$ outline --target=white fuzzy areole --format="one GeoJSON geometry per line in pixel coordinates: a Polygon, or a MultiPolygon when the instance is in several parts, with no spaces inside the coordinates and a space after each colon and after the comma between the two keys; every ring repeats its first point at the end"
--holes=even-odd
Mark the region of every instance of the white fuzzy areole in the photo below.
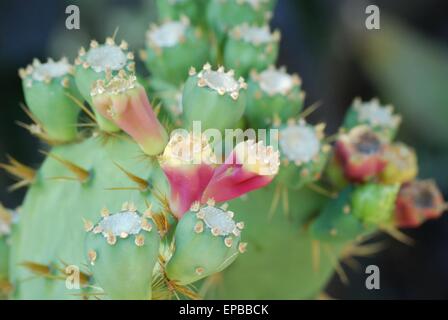
{"type": "Polygon", "coordinates": [[[268,69],[259,74],[259,81],[261,89],[271,95],[278,94],[286,94],[293,88],[294,82],[292,76],[285,72],[273,69],[268,69]]]}
{"type": "Polygon", "coordinates": [[[255,44],[262,44],[271,42],[273,40],[272,35],[267,27],[246,27],[241,29],[241,36],[244,41],[255,44]]]}
{"type": "Polygon", "coordinates": [[[187,26],[183,23],[179,21],[169,22],[163,24],[154,30],[148,32],[149,41],[153,43],[159,47],[172,47],[178,44],[185,33],[187,26]]]}
{"type": "Polygon", "coordinates": [[[226,236],[232,233],[236,228],[236,224],[234,220],[233,220],[228,213],[219,208],[208,206],[200,210],[204,215],[204,221],[207,226],[211,229],[215,228],[220,231],[220,235],[226,236]]]}
{"type": "Polygon", "coordinates": [[[110,234],[115,236],[119,236],[123,233],[130,235],[138,234],[141,230],[141,225],[142,221],[140,216],[136,212],[124,211],[114,214],[110,215],[104,218],[100,221],[99,226],[102,230],[102,234],[106,237],[110,234]]]}
{"type": "Polygon", "coordinates": [[[282,153],[291,161],[297,161],[305,163],[311,161],[319,152],[320,146],[320,142],[314,128],[303,126],[296,125],[294,126],[289,126],[285,128],[280,131],[280,135],[281,137],[279,143],[282,153]]]}
{"type": "Polygon", "coordinates": [[[373,125],[378,125],[384,127],[395,127],[396,122],[395,117],[392,110],[385,107],[380,106],[377,102],[367,102],[362,104],[358,110],[358,119],[361,121],[365,121],[373,125]]]}
{"type": "Polygon", "coordinates": [[[205,82],[208,87],[212,89],[217,91],[223,88],[227,92],[236,92],[239,88],[239,84],[232,76],[225,73],[211,70],[207,70],[202,72],[202,78],[205,82]]]}
{"type": "Polygon", "coordinates": [[[86,61],[95,72],[102,72],[107,70],[105,69],[109,69],[112,71],[120,70],[126,65],[127,59],[125,54],[118,46],[112,45],[103,45],[95,48],[91,48],[86,55],[86,61]]]}
{"type": "Polygon", "coordinates": [[[63,76],[69,73],[71,66],[68,62],[62,60],[56,62],[52,61],[36,66],[32,74],[32,78],[37,81],[43,81],[48,78],[55,78],[63,76]]]}

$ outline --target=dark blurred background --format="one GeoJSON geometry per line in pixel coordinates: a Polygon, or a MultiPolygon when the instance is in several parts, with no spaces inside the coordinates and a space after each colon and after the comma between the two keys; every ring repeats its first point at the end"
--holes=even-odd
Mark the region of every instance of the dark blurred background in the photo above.
{"type": "MultiPolygon", "coordinates": [[[[377,97],[386,104],[393,104],[403,116],[404,122],[399,138],[415,146],[419,155],[421,178],[434,177],[448,197],[448,2],[441,0],[379,0],[375,1],[349,0],[279,0],[272,24],[283,32],[279,64],[286,65],[289,72],[299,72],[304,82],[308,106],[319,101],[322,106],[312,115],[311,120],[323,120],[328,122],[328,132],[335,132],[342,120],[344,112],[356,95],[366,99],[377,97]],[[381,30],[367,30],[364,23],[366,18],[365,9],[370,3],[379,6],[381,14],[381,30]]],[[[16,124],[16,120],[29,122],[19,105],[23,98],[17,70],[31,62],[33,56],[44,60],[48,56],[58,58],[64,55],[73,59],[81,45],[87,46],[91,37],[102,41],[119,27],[118,39],[125,38],[135,51],[143,47],[144,34],[149,22],[157,18],[152,0],[90,1],[31,0],[2,0],[0,4],[0,161],[4,162],[8,154],[29,165],[36,167],[42,160],[38,150],[39,142],[16,124]],[[65,28],[65,7],[70,4],[77,4],[81,12],[81,29],[70,31],[65,28]]],[[[402,244],[386,236],[380,236],[379,240],[387,242],[386,248],[374,257],[357,259],[361,267],[357,270],[344,266],[349,278],[349,284],[343,284],[336,275],[327,288],[327,294],[335,298],[367,299],[371,298],[394,299],[448,299],[448,214],[436,221],[429,221],[419,229],[405,232],[416,241],[413,246],[402,244]],[[365,288],[365,265],[377,264],[381,271],[381,290],[369,290],[365,288]]],[[[25,190],[8,193],[7,188],[13,181],[2,172],[0,176],[0,200],[5,206],[13,208],[21,204],[25,190]]]]}

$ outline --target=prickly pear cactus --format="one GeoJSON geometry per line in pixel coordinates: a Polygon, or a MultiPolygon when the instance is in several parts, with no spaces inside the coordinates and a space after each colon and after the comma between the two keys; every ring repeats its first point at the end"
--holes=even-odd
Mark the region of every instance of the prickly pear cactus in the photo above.
{"type": "Polygon", "coordinates": [[[318,298],[335,269],[344,278],[338,261],[357,253],[363,238],[381,230],[403,239],[398,228],[417,227],[426,220],[439,217],[446,207],[442,194],[432,180],[417,180],[417,157],[412,147],[393,141],[401,120],[391,107],[381,105],[377,99],[367,102],[355,99],[335,140],[325,135],[325,124],[312,125],[306,121],[305,97],[299,77],[275,66],[281,34],[268,28],[275,0],[194,0],[172,1],[158,0],[160,23],[151,26],[146,34],[146,44],[139,55],[151,74],[148,79],[137,75],[133,52],[124,41],[108,37],[102,45],[93,39],[88,49],[81,47],[72,66],[67,59],[42,61],[37,60],[19,72],[22,79],[27,112],[33,123],[23,126],[46,143],[45,161],[35,170],[12,158],[0,166],[19,180],[10,189],[29,188],[23,203],[16,211],[0,207],[0,296],[16,299],[198,299],[202,298],[283,299],[318,298]],[[245,129],[263,129],[265,134],[245,129]]]}

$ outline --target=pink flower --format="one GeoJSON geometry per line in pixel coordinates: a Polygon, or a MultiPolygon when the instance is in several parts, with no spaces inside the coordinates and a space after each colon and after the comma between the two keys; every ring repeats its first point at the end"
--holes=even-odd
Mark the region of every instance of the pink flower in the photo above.
{"type": "Polygon", "coordinates": [[[188,211],[194,202],[200,202],[204,191],[212,178],[216,165],[217,160],[215,155],[205,136],[200,135],[174,133],[172,136],[159,160],[160,165],[166,176],[170,184],[171,188],[170,207],[174,215],[179,218],[188,211]]]}
{"type": "Polygon", "coordinates": [[[133,138],[140,146],[144,153],[152,156],[160,154],[163,150],[168,140],[168,136],[165,130],[158,120],[152,109],[144,88],[137,82],[134,75],[128,76],[120,75],[105,81],[99,80],[95,83],[91,93],[94,107],[106,118],[112,121],[133,138]]]}
{"type": "Polygon", "coordinates": [[[252,139],[238,144],[223,164],[216,169],[213,176],[202,197],[203,204],[212,198],[217,202],[227,201],[263,187],[269,184],[278,172],[280,163],[279,158],[279,151],[274,151],[271,146],[266,147],[261,141],[256,144],[252,139]]]}

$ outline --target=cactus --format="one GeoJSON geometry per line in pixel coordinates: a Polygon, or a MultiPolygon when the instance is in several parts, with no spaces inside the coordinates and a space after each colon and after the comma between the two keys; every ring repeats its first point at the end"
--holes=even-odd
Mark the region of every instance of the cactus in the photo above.
{"type": "Polygon", "coordinates": [[[158,1],[160,23],[151,27],[140,55],[151,75],[147,78],[137,75],[133,54],[124,40],[117,46],[114,38],[107,38],[104,44],[92,41],[88,50],[81,48],[72,68],[67,60],[38,62],[20,71],[28,114],[34,123],[23,126],[46,143],[44,162],[36,170],[12,158],[0,167],[19,180],[10,189],[29,188],[23,203],[16,211],[0,207],[0,296],[18,299],[71,299],[88,298],[111,299],[162,299],[187,298],[282,299],[317,298],[334,271],[344,277],[339,261],[348,255],[355,254],[363,239],[380,229],[403,239],[398,228],[419,227],[425,220],[439,218],[447,206],[435,182],[417,179],[418,163],[415,151],[403,143],[394,141],[401,119],[392,109],[376,100],[365,102],[355,99],[339,132],[332,137],[325,134],[325,124],[312,125],[305,118],[312,108],[302,112],[305,97],[299,77],[274,66],[280,37],[270,33],[267,26],[275,1],[264,0],[158,1]],[[270,137],[250,134],[242,129],[267,129],[270,137]],[[71,270],[77,270],[76,286],[68,286],[71,270]]]}

